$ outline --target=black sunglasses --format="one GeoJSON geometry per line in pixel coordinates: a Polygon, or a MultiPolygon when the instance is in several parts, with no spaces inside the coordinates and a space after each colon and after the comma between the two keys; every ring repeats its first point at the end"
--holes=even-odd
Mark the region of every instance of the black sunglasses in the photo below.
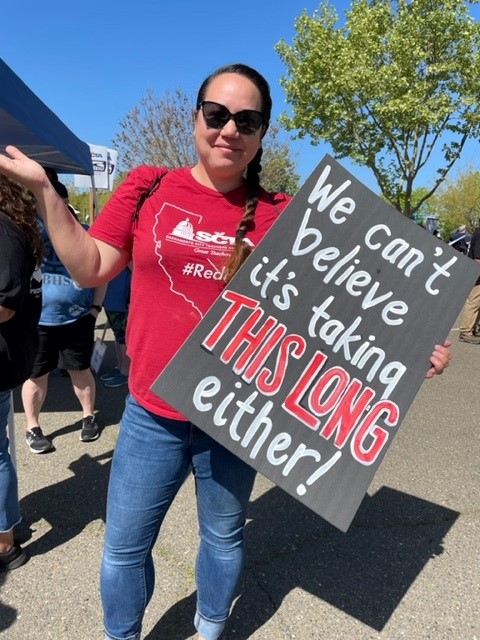
{"type": "Polygon", "coordinates": [[[254,135],[264,123],[264,117],[261,112],[253,110],[242,110],[233,114],[224,106],[218,103],[210,101],[201,101],[198,106],[202,111],[206,125],[210,128],[219,129],[223,128],[231,118],[233,120],[239,133],[246,135],[254,135]]]}

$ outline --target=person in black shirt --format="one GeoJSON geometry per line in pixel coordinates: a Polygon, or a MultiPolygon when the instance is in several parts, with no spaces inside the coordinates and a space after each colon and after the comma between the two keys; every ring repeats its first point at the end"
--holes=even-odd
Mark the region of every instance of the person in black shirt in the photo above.
{"type": "Polygon", "coordinates": [[[27,554],[14,539],[13,527],[21,521],[19,508],[16,470],[10,457],[7,430],[11,399],[11,391],[26,380],[31,372],[38,345],[37,326],[41,308],[41,273],[39,268],[43,250],[34,202],[23,187],[0,175],[0,571],[15,569],[27,561],[27,554]]]}

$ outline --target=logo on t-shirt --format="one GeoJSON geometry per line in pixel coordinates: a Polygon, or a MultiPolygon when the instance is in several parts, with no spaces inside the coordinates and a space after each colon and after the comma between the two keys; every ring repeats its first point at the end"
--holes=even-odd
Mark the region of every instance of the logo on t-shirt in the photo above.
{"type": "Polygon", "coordinates": [[[158,215],[167,218],[171,228],[166,233],[166,240],[180,244],[195,247],[202,246],[206,249],[211,249],[215,255],[221,255],[217,252],[220,250],[222,255],[228,255],[228,249],[234,245],[235,237],[226,235],[224,231],[217,230],[209,231],[202,227],[202,222],[203,216],[190,212],[184,210],[169,204],[165,203],[158,215]]]}
{"type": "Polygon", "coordinates": [[[204,216],[165,202],[162,207],[155,216],[155,222],[152,230],[158,263],[169,280],[171,293],[179,296],[199,313],[202,318],[204,316],[200,309],[204,304],[204,289],[193,286],[193,281],[198,280],[217,282],[215,291],[218,291],[218,283],[223,282],[223,266],[235,242],[235,238],[218,229],[222,224],[221,216],[209,219],[206,224],[204,216]],[[210,220],[214,220],[214,227],[210,220]]]}

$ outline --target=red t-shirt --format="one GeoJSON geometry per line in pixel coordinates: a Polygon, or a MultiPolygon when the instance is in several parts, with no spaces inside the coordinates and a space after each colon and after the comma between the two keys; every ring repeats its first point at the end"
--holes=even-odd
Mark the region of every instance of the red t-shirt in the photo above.
{"type": "MultiPolygon", "coordinates": [[[[221,271],[233,242],[238,223],[243,215],[246,193],[244,185],[230,192],[223,194],[201,185],[192,178],[190,168],[173,169],[164,174],[159,186],[145,202],[135,223],[132,219],[138,196],[148,188],[161,169],[148,166],[142,166],[130,172],[124,182],[118,187],[89,230],[91,236],[132,253],[133,261],[130,304],[128,317],[126,343],[131,362],[129,381],[130,392],[142,406],[156,414],[174,419],[185,420],[184,416],[150,391],[150,387],[163,369],[218,297],[223,287],[221,271]]],[[[269,194],[261,189],[254,219],[255,228],[246,235],[248,239],[255,247],[291,199],[286,194],[269,194]]]]}

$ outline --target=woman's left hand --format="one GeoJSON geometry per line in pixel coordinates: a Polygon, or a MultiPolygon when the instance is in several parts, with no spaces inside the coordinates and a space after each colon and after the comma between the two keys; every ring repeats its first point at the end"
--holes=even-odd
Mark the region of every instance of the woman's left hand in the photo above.
{"type": "Polygon", "coordinates": [[[436,345],[430,359],[432,366],[427,372],[425,377],[428,379],[434,377],[432,376],[442,374],[449,365],[452,355],[449,349],[452,343],[451,341],[447,340],[441,345],[436,345]]]}

